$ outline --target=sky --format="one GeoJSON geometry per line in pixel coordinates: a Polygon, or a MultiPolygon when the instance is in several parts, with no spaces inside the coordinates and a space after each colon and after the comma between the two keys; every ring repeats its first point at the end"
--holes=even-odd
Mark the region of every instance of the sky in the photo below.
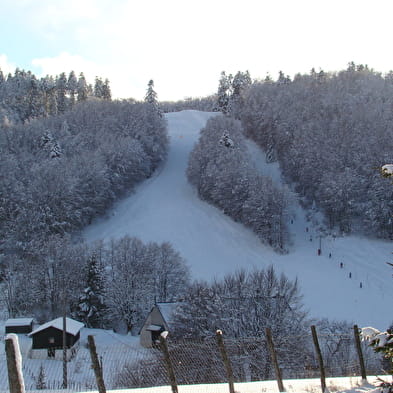
{"type": "Polygon", "coordinates": [[[176,100],[188,97],[202,97],[216,92],[221,71],[232,73],[249,70],[252,78],[263,78],[268,74],[275,79],[280,70],[291,76],[297,73],[308,73],[313,67],[317,70],[336,71],[344,69],[350,61],[365,64],[380,72],[387,72],[393,68],[393,53],[391,49],[393,1],[389,0],[236,0],[6,0],[2,0],[0,18],[0,67],[3,72],[13,72],[16,67],[31,71],[38,76],[55,75],[73,70],[79,74],[82,70],[91,84],[96,76],[109,79],[114,98],[128,98],[143,99],[150,79],[154,79],[155,89],[160,100],[176,100]]]}

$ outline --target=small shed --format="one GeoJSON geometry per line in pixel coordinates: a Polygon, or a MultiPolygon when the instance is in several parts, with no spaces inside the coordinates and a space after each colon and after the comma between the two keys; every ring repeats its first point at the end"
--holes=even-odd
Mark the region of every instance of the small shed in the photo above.
{"type": "Polygon", "coordinates": [[[5,334],[11,333],[20,334],[26,334],[30,333],[33,329],[33,322],[34,322],[33,318],[9,318],[5,323],[5,334]]]}
{"type": "Polygon", "coordinates": [[[150,348],[156,343],[159,339],[160,334],[164,331],[170,331],[170,326],[172,325],[173,321],[174,312],[179,304],[178,302],[163,302],[155,304],[148,315],[142,328],[140,332],[140,343],[143,347],[150,348]]]}
{"type": "MultiPolygon", "coordinates": [[[[59,317],[42,325],[30,333],[29,335],[32,339],[32,343],[31,358],[41,358],[39,359],[47,358],[62,359],[63,353],[63,318],[59,317]]],[[[76,352],[79,345],[80,331],[84,326],[84,324],[70,318],[66,318],[66,336],[67,358],[70,359],[76,352]]]]}

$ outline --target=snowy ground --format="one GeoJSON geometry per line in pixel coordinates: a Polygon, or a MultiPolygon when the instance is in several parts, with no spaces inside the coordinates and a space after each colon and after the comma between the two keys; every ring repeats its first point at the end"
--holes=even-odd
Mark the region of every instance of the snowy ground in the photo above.
{"type": "MultiPolygon", "coordinates": [[[[199,131],[212,114],[195,111],[184,111],[166,115],[171,139],[168,161],[153,177],[138,187],[135,193],[116,204],[106,217],[98,220],[85,230],[84,237],[89,241],[122,237],[126,234],[139,237],[144,241],[170,241],[188,262],[194,278],[211,279],[240,268],[261,268],[273,264],[277,270],[285,272],[291,278],[298,277],[304,297],[304,302],[312,317],[327,317],[333,319],[344,319],[362,326],[372,326],[385,330],[393,320],[393,316],[387,311],[393,298],[392,269],[384,262],[391,261],[392,243],[370,240],[353,236],[341,238],[324,237],[320,240],[316,225],[306,220],[304,211],[296,203],[295,208],[296,217],[291,227],[293,244],[288,255],[279,255],[260,242],[253,233],[223,214],[217,209],[201,201],[188,183],[185,174],[189,154],[199,135],[199,131]],[[322,256],[316,255],[321,240],[322,256]]],[[[262,152],[250,142],[250,151],[260,170],[271,175],[277,182],[281,182],[278,164],[266,164],[262,152]]]]}
{"type": "MultiPolygon", "coordinates": [[[[375,377],[368,377],[368,382],[362,382],[360,378],[356,377],[348,378],[329,378],[325,381],[328,392],[335,393],[379,393],[380,389],[375,387],[379,384],[375,377]]],[[[302,380],[284,380],[284,387],[288,393],[320,393],[321,389],[320,380],[316,379],[306,379],[302,380]]],[[[273,392],[279,392],[276,381],[264,381],[260,382],[235,383],[235,393],[250,393],[273,392]]],[[[228,393],[229,389],[228,384],[213,384],[211,385],[197,385],[179,386],[178,393],[228,393]]],[[[137,389],[117,390],[112,390],[111,393],[172,393],[170,386],[137,389]]]]}

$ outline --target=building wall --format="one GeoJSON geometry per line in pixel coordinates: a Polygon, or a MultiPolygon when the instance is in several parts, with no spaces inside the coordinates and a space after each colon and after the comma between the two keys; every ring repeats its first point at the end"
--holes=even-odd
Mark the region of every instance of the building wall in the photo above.
{"type": "Polygon", "coordinates": [[[27,334],[31,332],[32,330],[32,324],[28,325],[12,326],[5,326],[5,332],[6,334],[10,333],[23,334],[27,334]]]}
{"type": "MultiPolygon", "coordinates": [[[[60,348],[54,350],[54,357],[49,357],[48,354],[48,349],[44,348],[46,349],[32,349],[29,354],[29,358],[34,359],[43,359],[41,360],[48,359],[58,360],[62,361],[63,359],[63,350],[64,349],[60,348]]],[[[70,348],[66,350],[66,357],[67,361],[70,361],[76,354],[79,349],[80,345],[79,341],[75,343],[75,345],[70,348]]]]}
{"type": "Polygon", "coordinates": [[[157,325],[164,326],[166,329],[166,324],[162,317],[161,313],[160,312],[156,306],[154,306],[152,310],[147,317],[145,322],[141,330],[140,335],[140,344],[144,347],[148,348],[152,347],[153,342],[152,341],[152,332],[148,330],[147,329],[148,326],[153,325],[157,325]]]}
{"type": "MultiPolygon", "coordinates": [[[[63,344],[62,330],[57,329],[53,327],[50,327],[37,333],[32,336],[33,345],[32,343],[32,348],[35,349],[60,348],[63,344]],[[50,338],[54,338],[54,342],[50,342],[50,338]]],[[[79,340],[80,332],[76,336],[66,333],[66,345],[68,348],[74,346],[75,342],[79,340]]]]}

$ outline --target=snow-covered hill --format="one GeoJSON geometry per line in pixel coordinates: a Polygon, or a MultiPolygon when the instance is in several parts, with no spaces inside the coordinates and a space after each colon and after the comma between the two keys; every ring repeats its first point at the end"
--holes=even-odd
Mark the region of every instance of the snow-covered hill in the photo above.
{"type": "MultiPolygon", "coordinates": [[[[288,255],[279,255],[261,243],[254,234],[213,207],[200,200],[187,181],[185,174],[189,154],[208,118],[214,114],[195,111],[184,111],[166,115],[171,139],[168,159],[162,168],[154,176],[137,188],[135,193],[116,204],[106,217],[98,220],[85,230],[84,237],[88,240],[119,238],[126,234],[139,237],[144,241],[170,241],[188,262],[193,278],[210,280],[240,268],[261,268],[273,264],[277,270],[285,272],[291,278],[298,277],[306,307],[314,317],[328,317],[332,319],[344,319],[363,326],[372,325],[380,329],[386,329],[393,320],[389,307],[393,297],[393,285],[392,270],[385,262],[391,260],[392,243],[355,237],[335,238],[331,236],[320,238],[315,225],[307,221],[305,212],[295,203],[295,218],[291,227],[293,245],[288,255]],[[321,243],[322,256],[316,255],[321,243]]],[[[280,181],[278,164],[265,164],[264,154],[250,141],[249,149],[260,170],[269,173],[276,181],[280,181]]]]}

